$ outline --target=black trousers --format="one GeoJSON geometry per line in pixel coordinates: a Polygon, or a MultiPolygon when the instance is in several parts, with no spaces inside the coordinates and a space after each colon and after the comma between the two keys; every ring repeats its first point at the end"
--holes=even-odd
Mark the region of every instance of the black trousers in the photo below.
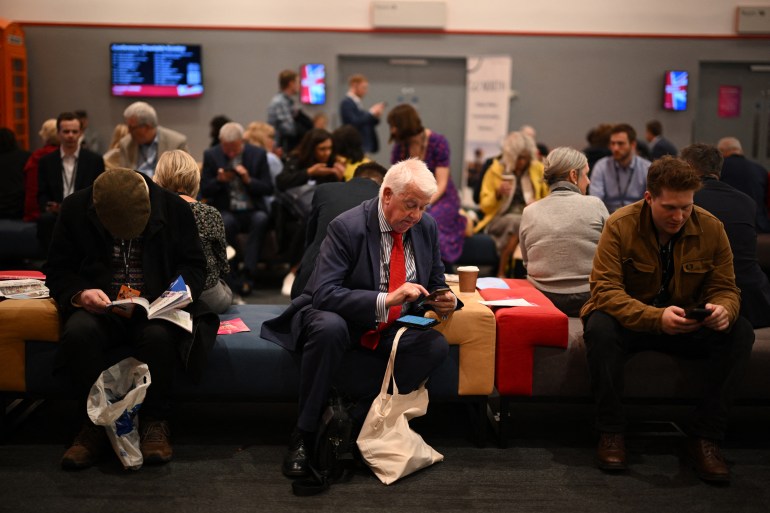
{"type": "Polygon", "coordinates": [[[625,363],[636,353],[649,350],[667,353],[680,358],[707,360],[706,372],[703,378],[703,394],[688,430],[692,436],[720,440],[724,438],[728,417],[728,411],[733,401],[735,389],[744,373],[750,356],[755,337],[751,324],[740,316],[728,332],[718,332],[705,328],[691,334],[675,335],[660,335],[632,331],[622,327],[614,317],[597,310],[587,318],[584,333],[592,389],[597,406],[597,430],[604,432],[623,432],[626,424],[621,400],[623,396],[625,363]]]}
{"type": "MultiPolygon", "coordinates": [[[[382,332],[378,347],[373,351],[360,347],[358,340],[351,341],[346,320],[334,313],[310,308],[302,311],[300,342],[304,342],[301,355],[298,428],[303,431],[315,432],[322,413],[326,407],[330,389],[337,380],[344,358],[351,358],[343,371],[350,374],[343,377],[346,383],[354,383],[353,394],[357,404],[350,413],[357,427],[362,424],[372,402],[380,390],[386,365],[398,327],[390,327],[382,332]]],[[[443,335],[435,330],[421,330],[409,329],[402,336],[399,342],[395,363],[395,380],[400,393],[408,393],[419,387],[444,360],[448,353],[448,345],[443,335]]]]}
{"type": "Polygon", "coordinates": [[[76,311],[66,322],[63,329],[58,363],[68,371],[82,402],[82,410],[85,414],[85,403],[90,389],[103,370],[114,364],[118,346],[125,345],[132,346],[129,354],[148,365],[152,382],[148,390],[140,413],[158,419],[166,419],[170,413],[173,376],[177,357],[177,340],[186,334],[184,330],[166,321],[158,320],[147,320],[138,307],[132,318],[128,319],[112,314],[96,315],[83,310],[76,311]]]}

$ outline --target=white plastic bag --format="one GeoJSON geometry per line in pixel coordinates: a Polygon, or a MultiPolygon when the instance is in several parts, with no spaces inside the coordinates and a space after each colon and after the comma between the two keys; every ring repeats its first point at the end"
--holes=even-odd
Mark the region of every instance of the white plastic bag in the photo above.
{"type": "Polygon", "coordinates": [[[94,424],[104,426],[110,441],[124,468],[134,470],[141,468],[143,461],[140,446],[137,415],[151,382],[149,370],[147,365],[133,358],[126,358],[103,372],[90,390],[87,405],[87,412],[94,424]]]}

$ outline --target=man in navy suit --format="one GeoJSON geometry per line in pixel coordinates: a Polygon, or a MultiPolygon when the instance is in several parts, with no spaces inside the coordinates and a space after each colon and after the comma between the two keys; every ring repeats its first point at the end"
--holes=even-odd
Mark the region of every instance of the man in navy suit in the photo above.
{"type": "Polygon", "coordinates": [[[243,142],[243,126],[234,122],[229,122],[222,126],[219,134],[220,144],[205,150],[201,180],[201,197],[221,212],[225,228],[227,243],[235,248],[239,248],[236,238],[240,232],[248,233],[248,238],[242,254],[246,271],[253,277],[260,254],[260,249],[268,226],[268,216],[265,198],[273,193],[273,187],[265,150],[243,142]]]}
{"type": "Polygon", "coordinates": [[[369,154],[378,152],[379,147],[378,139],[375,128],[379,123],[385,106],[383,102],[376,103],[368,110],[363,109],[362,100],[368,91],[368,81],[363,75],[357,74],[349,77],[349,89],[347,94],[340,104],[340,113],[342,124],[350,124],[358,130],[362,138],[364,152],[369,154]]]}
{"type": "MultiPolygon", "coordinates": [[[[425,311],[414,303],[421,296],[445,285],[444,268],[440,257],[436,222],[431,217],[423,214],[437,188],[435,179],[423,162],[413,159],[394,164],[386,175],[378,196],[340,215],[330,223],[315,268],[305,292],[293,301],[281,316],[263,323],[261,336],[300,354],[299,418],[282,467],[283,473],[291,478],[307,474],[307,457],[332,384],[345,354],[354,350],[367,352],[383,362],[388,359],[397,327],[388,321],[400,313],[422,315],[425,311]]],[[[446,339],[438,331],[409,329],[400,339],[395,368],[395,377],[400,393],[408,393],[418,387],[445,359],[448,349],[446,339]]],[[[374,375],[363,366],[356,366],[348,380],[356,383],[361,392],[351,414],[357,432],[380,386],[383,374],[374,375]]],[[[425,304],[444,317],[462,305],[450,291],[425,304]]]]}
{"type": "Polygon", "coordinates": [[[646,139],[649,144],[650,150],[650,160],[654,161],[665,155],[677,156],[678,150],[671,141],[663,137],[663,127],[659,120],[651,120],[646,125],[646,139]]]}
{"type": "Polygon", "coordinates": [[[79,142],[82,134],[81,123],[75,113],[63,112],[57,118],[57,131],[60,142],[59,151],[54,151],[41,158],[38,165],[38,189],[37,198],[41,215],[38,221],[38,239],[42,248],[46,253],[50,243],[61,202],[68,196],[74,192],[91,186],[96,178],[105,170],[104,159],[99,155],[81,147],[79,142]]]}

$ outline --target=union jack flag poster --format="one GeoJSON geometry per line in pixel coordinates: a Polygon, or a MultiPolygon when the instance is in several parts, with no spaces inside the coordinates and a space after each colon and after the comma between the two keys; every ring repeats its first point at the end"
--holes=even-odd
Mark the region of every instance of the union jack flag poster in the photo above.
{"type": "Polygon", "coordinates": [[[687,109],[688,71],[666,71],[665,84],[664,107],[666,110],[683,111],[687,109]]]}
{"type": "Polygon", "coordinates": [[[305,104],[314,105],[325,104],[325,68],[324,64],[307,64],[302,66],[300,78],[300,101],[305,104]]]}

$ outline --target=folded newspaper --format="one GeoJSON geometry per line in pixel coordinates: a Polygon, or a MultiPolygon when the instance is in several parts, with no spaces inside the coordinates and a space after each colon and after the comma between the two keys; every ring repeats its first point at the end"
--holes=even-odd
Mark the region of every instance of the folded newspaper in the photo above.
{"type": "Polygon", "coordinates": [[[151,303],[145,297],[135,297],[114,301],[109,305],[107,309],[122,309],[128,311],[135,305],[144,309],[147,313],[147,319],[161,319],[174,323],[192,334],[193,326],[191,315],[182,309],[192,302],[190,288],[185,283],[181,274],[161,296],[151,303]]]}
{"type": "Polygon", "coordinates": [[[28,299],[45,298],[49,297],[49,290],[43,281],[35,279],[17,279],[13,280],[0,280],[0,297],[8,299],[28,299]]]}

